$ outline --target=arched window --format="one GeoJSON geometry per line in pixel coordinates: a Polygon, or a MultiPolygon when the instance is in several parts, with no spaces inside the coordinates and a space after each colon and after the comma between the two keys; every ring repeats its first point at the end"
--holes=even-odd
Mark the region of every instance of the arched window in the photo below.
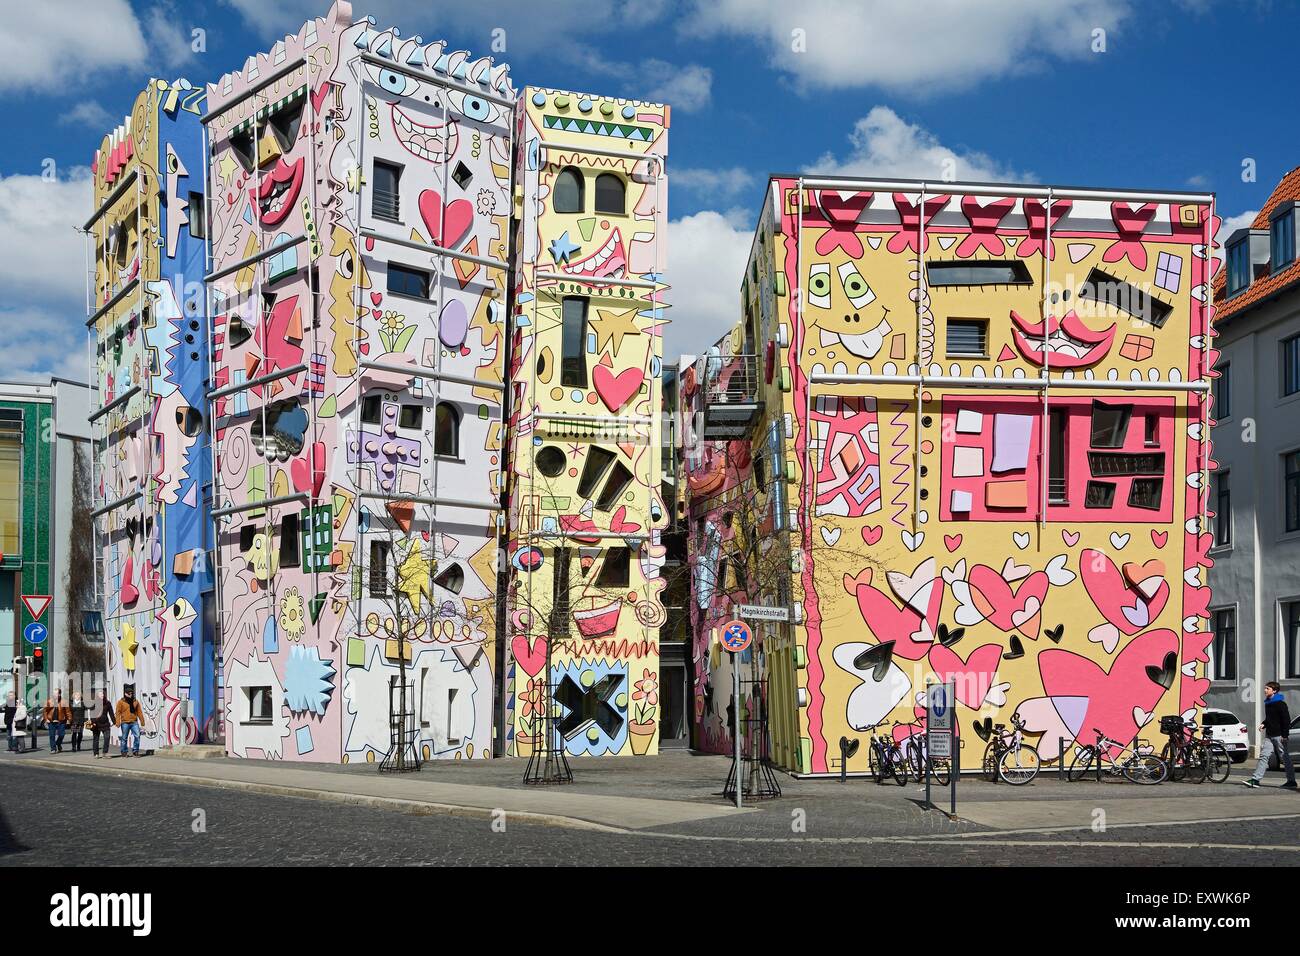
{"type": "Polygon", "coordinates": [[[595,212],[617,215],[625,215],[625,184],[621,177],[612,173],[602,173],[596,177],[595,190],[595,212]]]}
{"type": "Polygon", "coordinates": [[[459,441],[460,415],[458,410],[451,404],[447,402],[442,402],[437,405],[435,419],[434,455],[455,458],[459,458],[459,441]]]}
{"type": "Polygon", "coordinates": [[[573,167],[564,167],[555,180],[552,208],[556,213],[580,213],[584,211],[584,184],[583,177],[580,171],[573,167]]]}

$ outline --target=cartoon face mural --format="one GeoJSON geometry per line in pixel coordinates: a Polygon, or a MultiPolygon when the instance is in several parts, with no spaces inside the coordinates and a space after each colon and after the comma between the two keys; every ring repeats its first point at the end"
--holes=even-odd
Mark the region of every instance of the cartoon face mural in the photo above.
{"type": "MultiPolygon", "coordinates": [[[[1160,714],[1195,712],[1207,688],[1206,477],[1210,459],[1204,377],[1214,361],[1207,290],[1215,267],[1209,202],[1113,202],[1103,194],[1005,196],[884,194],[865,182],[853,192],[803,191],[791,180],[773,180],[741,292],[745,320],[721,347],[723,362],[748,340],[774,343],[760,366],[766,419],[753,430],[754,456],[770,454],[764,473],[719,476],[699,449],[686,460],[692,519],[703,522],[690,544],[696,602],[705,632],[695,651],[704,676],[696,689],[697,729],[710,748],[725,748],[730,669],[706,637],[740,602],[759,603],[754,586],[718,589],[712,568],[729,554],[718,516],[760,486],[778,485],[790,493],[787,579],[792,626],[768,636],[763,647],[772,754],[784,766],[807,773],[839,772],[841,738],[860,739],[878,724],[918,728],[916,694],[928,679],[955,680],[963,733],[1019,709],[1045,760],[1054,759],[1059,743],[1091,743],[1094,726],[1120,741],[1147,734],[1160,714]],[[1052,376],[1046,405],[1035,379],[1052,376]],[[1093,381],[1133,383],[1129,389],[1089,385],[1093,381]]],[[[866,749],[860,747],[848,768],[866,769],[866,749]]]]}
{"type": "Polygon", "coordinates": [[[644,754],[656,747],[658,710],[643,694],[639,709],[633,707],[634,682],[658,672],[658,629],[665,619],[660,572],[665,550],[659,539],[667,513],[659,492],[658,413],[663,303],[664,157],[669,114],[664,106],[531,88],[524,91],[518,118],[522,148],[515,180],[523,185],[524,206],[519,228],[513,379],[519,397],[511,423],[509,628],[515,710],[507,716],[514,754],[527,755],[544,742],[546,697],[550,692],[562,714],[553,727],[554,745],[574,754],[644,754]],[[622,159],[589,153],[586,149],[627,151],[622,159]]]}
{"type": "Polygon", "coordinates": [[[209,88],[213,112],[211,170],[221,197],[213,216],[212,243],[217,272],[214,382],[227,393],[215,405],[221,495],[230,512],[220,520],[219,560],[225,617],[228,718],[272,722],[230,748],[232,753],[325,761],[381,760],[389,749],[389,685],[405,655],[416,709],[417,750],[422,757],[479,758],[491,754],[497,536],[494,515],[501,489],[504,304],[512,129],[511,90],[505,67],[383,30],[341,4],[209,88]],[[254,97],[242,95],[288,56],[308,59],[254,97]]]}
{"type": "Polygon", "coordinates": [[[214,687],[216,662],[213,634],[196,615],[213,583],[205,561],[209,503],[204,494],[211,466],[203,413],[208,385],[207,314],[200,288],[205,264],[200,225],[203,163],[199,117],[205,106],[205,92],[183,80],[153,80],[137,98],[131,116],[106,138],[94,158],[96,212],[89,229],[95,252],[95,372],[104,409],[94,420],[104,444],[96,462],[95,502],[108,509],[99,520],[96,537],[103,553],[107,666],[112,695],[131,682],[146,712],[141,745],[148,749],[193,741],[216,730],[214,687]]]}

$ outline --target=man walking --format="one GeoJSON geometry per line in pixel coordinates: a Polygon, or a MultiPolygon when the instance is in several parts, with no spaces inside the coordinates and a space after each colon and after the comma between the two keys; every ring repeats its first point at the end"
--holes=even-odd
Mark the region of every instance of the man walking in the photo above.
{"type": "Polygon", "coordinates": [[[1286,701],[1281,692],[1280,684],[1275,681],[1271,681],[1265,685],[1264,723],[1259,726],[1262,733],[1258,763],[1252,775],[1243,783],[1250,788],[1259,787],[1273,754],[1277,755],[1279,767],[1285,767],[1287,778],[1282,787],[1296,790],[1297,785],[1294,767],[1288,748],[1288,738],[1291,719],[1286,701]]]}
{"type": "Polygon", "coordinates": [[[143,717],[142,707],[135,697],[133,684],[125,684],[122,697],[115,705],[115,721],[120,729],[120,756],[126,756],[128,736],[133,736],[132,756],[139,757],[140,737],[140,724],[143,717]]]}
{"type": "Polygon", "coordinates": [[[43,717],[47,727],[50,753],[56,753],[62,752],[62,745],[67,725],[71,718],[70,709],[62,697],[61,690],[56,690],[53,700],[47,699],[43,709],[43,717]]]}

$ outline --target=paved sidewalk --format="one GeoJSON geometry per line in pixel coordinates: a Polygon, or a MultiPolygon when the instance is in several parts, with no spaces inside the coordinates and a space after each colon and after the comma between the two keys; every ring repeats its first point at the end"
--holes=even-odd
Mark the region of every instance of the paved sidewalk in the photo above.
{"type": "MultiPolygon", "coordinates": [[[[1300,795],[1276,788],[1282,776],[1270,774],[1264,789],[1245,791],[1236,772],[1227,785],[1167,783],[1157,787],[1087,781],[1068,783],[1046,773],[1029,786],[1015,788],[964,777],[959,784],[958,819],[924,807],[922,786],[877,785],[868,780],[796,779],[777,773],[783,797],[748,805],[740,812],[722,799],[721,790],[731,762],[725,757],[674,751],[653,757],[573,760],[574,784],[533,788],[522,783],[526,760],[428,761],[419,773],[380,776],[374,764],[335,765],[239,760],[191,749],[189,758],[163,753],[142,758],[93,759],[89,753],[0,755],[0,767],[7,763],[328,801],[419,814],[441,813],[484,819],[503,809],[511,820],[590,830],[712,840],[779,841],[815,839],[849,841],[966,839],[1041,832],[1092,832],[1103,809],[1105,829],[1221,823],[1234,825],[1300,819],[1300,795]]],[[[935,791],[935,801],[946,810],[947,791],[935,791]]]]}

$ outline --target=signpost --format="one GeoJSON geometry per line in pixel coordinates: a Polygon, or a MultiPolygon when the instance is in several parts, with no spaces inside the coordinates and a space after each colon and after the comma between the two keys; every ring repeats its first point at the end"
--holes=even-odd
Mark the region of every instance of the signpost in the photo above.
{"type": "Polygon", "coordinates": [[[738,609],[740,617],[744,619],[783,622],[788,622],[790,617],[789,609],[785,607],[773,607],[758,605],[741,604],[738,609]]]}
{"type": "Polygon", "coordinates": [[[35,621],[26,625],[23,632],[25,640],[34,645],[42,644],[45,640],[47,635],[47,630],[45,625],[39,622],[35,621]]]}
{"type": "Polygon", "coordinates": [[[742,775],[740,738],[741,710],[739,667],[738,655],[748,648],[752,642],[752,629],[741,620],[732,620],[723,626],[720,639],[724,648],[732,654],[734,717],[733,731],[734,757],[735,801],[737,809],[742,808],[742,775]]]}
{"type": "Polygon", "coordinates": [[[39,621],[52,601],[52,595],[23,595],[22,600],[30,615],[34,621],[39,621]]]}
{"type": "Polygon", "coordinates": [[[951,816],[956,816],[956,793],[959,768],[954,730],[955,692],[955,682],[927,684],[926,691],[926,805],[933,806],[931,799],[931,758],[945,758],[949,759],[950,795],[951,816]]]}

